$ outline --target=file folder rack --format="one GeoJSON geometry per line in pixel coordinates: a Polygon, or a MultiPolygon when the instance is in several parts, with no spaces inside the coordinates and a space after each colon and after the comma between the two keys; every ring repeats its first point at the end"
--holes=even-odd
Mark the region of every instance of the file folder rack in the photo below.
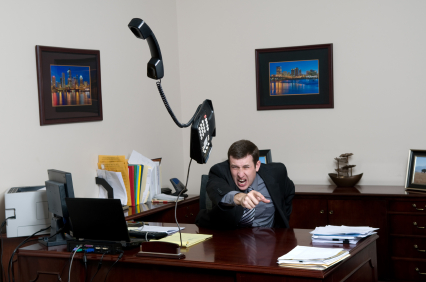
{"type": "Polygon", "coordinates": [[[108,195],[108,199],[114,199],[114,194],[113,189],[105,179],[97,177],[95,177],[96,184],[101,185],[102,185],[105,190],[106,190],[108,195]]]}

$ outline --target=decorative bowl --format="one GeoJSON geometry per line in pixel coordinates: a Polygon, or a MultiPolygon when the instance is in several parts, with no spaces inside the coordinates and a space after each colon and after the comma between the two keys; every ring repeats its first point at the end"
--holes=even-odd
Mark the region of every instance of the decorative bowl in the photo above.
{"type": "Polygon", "coordinates": [[[343,176],[337,177],[337,174],[335,173],[329,173],[329,176],[332,180],[337,186],[338,187],[352,187],[356,185],[362,177],[363,173],[357,175],[349,176],[343,176]]]}

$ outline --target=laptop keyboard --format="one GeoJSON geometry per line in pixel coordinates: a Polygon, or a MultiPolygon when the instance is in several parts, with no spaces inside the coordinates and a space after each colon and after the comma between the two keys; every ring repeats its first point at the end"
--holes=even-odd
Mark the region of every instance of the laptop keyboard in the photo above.
{"type": "Polygon", "coordinates": [[[129,230],[129,233],[130,237],[134,237],[143,239],[147,238],[148,239],[160,239],[166,237],[168,234],[165,232],[159,232],[143,231],[139,231],[129,230]]]}

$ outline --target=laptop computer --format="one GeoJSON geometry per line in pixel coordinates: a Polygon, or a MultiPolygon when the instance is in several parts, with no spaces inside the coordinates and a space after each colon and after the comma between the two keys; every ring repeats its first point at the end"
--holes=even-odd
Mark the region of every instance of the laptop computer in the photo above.
{"type": "Polygon", "coordinates": [[[68,208],[70,223],[72,227],[72,236],[78,240],[81,239],[87,240],[106,241],[121,243],[124,248],[136,247],[146,240],[137,238],[130,238],[120,199],[77,198],[66,198],[65,200],[68,208]]]}

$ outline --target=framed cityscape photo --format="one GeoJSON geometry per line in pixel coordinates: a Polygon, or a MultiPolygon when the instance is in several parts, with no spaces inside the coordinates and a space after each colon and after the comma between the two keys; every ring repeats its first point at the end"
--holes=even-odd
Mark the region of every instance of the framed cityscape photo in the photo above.
{"type": "Polygon", "coordinates": [[[405,188],[409,190],[426,190],[426,150],[416,150],[410,149],[409,152],[406,177],[405,188]]]}
{"type": "Polygon", "coordinates": [[[97,50],[89,50],[40,46],[36,46],[36,56],[38,85],[40,125],[82,122],[103,120],[102,109],[101,80],[100,59],[100,52],[97,50]]]}
{"type": "Polygon", "coordinates": [[[298,109],[323,108],[334,108],[333,79],[333,55],[332,44],[315,45],[262,49],[255,49],[256,65],[256,78],[257,110],[298,109]]]}

